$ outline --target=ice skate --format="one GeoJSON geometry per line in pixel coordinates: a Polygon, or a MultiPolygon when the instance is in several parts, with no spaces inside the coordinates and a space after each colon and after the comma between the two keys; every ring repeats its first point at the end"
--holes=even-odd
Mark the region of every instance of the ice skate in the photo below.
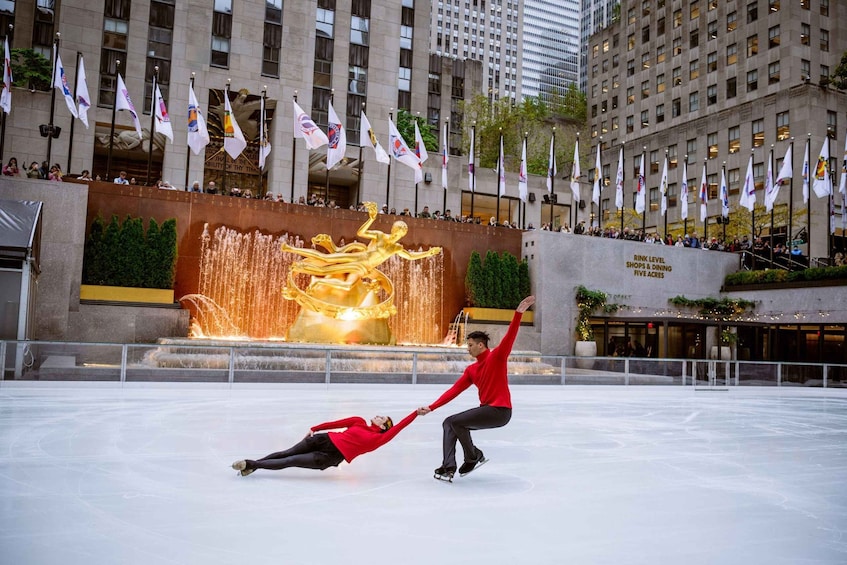
{"type": "Polygon", "coordinates": [[[455,467],[446,467],[442,466],[434,470],[434,478],[438,480],[451,483],[455,473],[456,469],[455,467]]]}
{"type": "Polygon", "coordinates": [[[232,463],[232,468],[240,472],[240,475],[243,477],[253,473],[256,469],[248,469],[247,466],[246,460],[240,460],[232,463]]]}
{"type": "Polygon", "coordinates": [[[461,477],[463,477],[478,468],[484,464],[488,461],[481,450],[476,449],[477,458],[473,460],[466,460],[459,469],[459,473],[461,477]]]}

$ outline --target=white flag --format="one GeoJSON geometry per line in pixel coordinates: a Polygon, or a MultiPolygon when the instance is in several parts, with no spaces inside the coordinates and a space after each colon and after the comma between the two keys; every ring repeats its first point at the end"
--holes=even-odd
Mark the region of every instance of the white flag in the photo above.
{"type": "Polygon", "coordinates": [[[663,166],[663,169],[660,182],[661,204],[661,216],[664,217],[667,211],[667,199],[668,177],[668,158],[666,154],[663,166]]]}
{"type": "Polygon", "coordinates": [[[522,143],[522,151],[521,158],[518,181],[519,196],[521,201],[526,202],[528,194],[526,164],[526,150],[527,141],[525,136],[522,143]]]}
{"type": "Polygon", "coordinates": [[[264,170],[267,162],[267,159],[272,149],[272,146],[269,139],[269,134],[267,130],[267,113],[265,103],[265,96],[263,96],[260,105],[260,110],[259,147],[259,166],[260,170],[264,170]]]}
{"type": "Polygon", "coordinates": [[[753,157],[751,153],[748,163],[748,166],[741,192],[739,200],[739,205],[746,208],[752,212],[755,207],[756,196],[755,189],[755,181],[753,171],[753,157]]]}
{"type": "Polygon", "coordinates": [[[844,200],[847,196],[847,139],[845,139],[845,146],[844,153],[842,159],[842,163],[840,180],[839,187],[839,192],[842,196],[842,205],[844,202],[844,200]]]}
{"type": "Polygon", "coordinates": [[[449,159],[448,150],[448,131],[446,125],[443,131],[442,161],[442,186],[445,191],[448,189],[448,163],[449,159]]]}
{"type": "Polygon", "coordinates": [[[793,152],[792,150],[793,142],[788,147],[781,167],[775,181],[775,188],[778,193],[780,185],[783,181],[791,179],[793,176],[793,152]]]}
{"type": "Polygon", "coordinates": [[[393,121],[389,117],[389,152],[396,160],[415,170],[415,183],[417,184],[423,180],[422,170],[417,156],[411,151],[397,129],[393,121]]]}
{"type": "Polygon", "coordinates": [[[187,143],[195,155],[199,155],[210,141],[209,135],[205,119],[201,111],[192,85],[190,83],[189,90],[189,98],[187,122],[187,143]]]}
{"type": "Polygon", "coordinates": [[[74,100],[74,96],[70,90],[66,74],[59,55],[60,54],[56,53],[54,76],[54,81],[53,86],[58,89],[60,93],[64,98],[67,106],[71,114],[77,119],[78,114],[74,100]]]}
{"type": "Polygon", "coordinates": [[[726,180],[725,169],[722,169],[721,176],[720,199],[721,197],[721,213],[723,218],[729,218],[729,197],[727,181],[726,180]]]}
{"type": "Polygon", "coordinates": [[[344,158],[346,151],[346,129],[337,115],[331,102],[330,101],[329,107],[327,137],[328,141],[327,146],[327,157],[326,166],[329,170],[344,158]]]}
{"type": "Polygon", "coordinates": [[[361,114],[360,135],[360,146],[369,146],[374,150],[377,162],[386,164],[390,164],[390,158],[379,142],[365,113],[362,110],[361,114]]]}
{"type": "Polygon", "coordinates": [[[581,173],[579,162],[579,139],[577,139],[575,143],[573,165],[571,174],[570,185],[573,195],[573,202],[578,205],[580,201],[580,193],[579,180],[581,173]]]}
{"type": "Polygon", "coordinates": [[[469,157],[468,172],[469,184],[469,190],[474,193],[475,189],[475,166],[474,162],[475,144],[475,125],[471,130],[470,146],[469,157]]]}
{"type": "Polygon", "coordinates": [[[82,56],[80,56],[77,74],[76,89],[76,100],[78,107],[78,116],[88,130],[89,127],[87,113],[91,105],[89,92],[84,67],[84,61],[82,56]]]}
{"type": "Polygon", "coordinates": [[[500,150],[498,162],[499,176],[498,196],[504,196],[506,192],[505,167],[505,163],[503,141],[503,137],[501,133],[500,140],[500,150]]]}
{"type": "Polygon", "coordinates": [[[836,224],[836,220],[835,222],[836,217],[834,199],[834,194],[831,192],[829,196],[830,221],[830,235],[835,234],[836,224]]]}
{"type": "Polygon", "coordinates": [[[173,130],[171,121],[162,95],[158,84],[157,84],[153,102],[155,114],[156,132],[160,133],[169,139],[173,144],[173,130]]]}
{"type": "Polygon", "coordinates": [[[778,192],[778,185],[774,183],[773,176],[773,151],[771,150],[769,155],[767,172],[765,180],[764,201],[766,211],[770,212],[771,211],[778,192]]]}
{"type": "Polygon", "coordinates": [[[616,183],[615,204],[617,209],[620,210],[624,208],[624,160],[623,145],[620,149],[618,166],[616,176],[616,183]]]}
{"type": "Polygon", "coordinates": [[[680,218],[684,220],[688,218],[688,190],[687,167],[687,160],[684,160],[683,163],[681,184],[680,193],[680,218]]]}
{"type": "Polygon", "coordinates": [[[636,213],[641,214],[645,212],[645,170],[644,165],[646,154],[642,153],[640,164],[639,173],[637,181],[637,189],[635,207],[636,213]]]}
{"type": "MultiPolygon", "coordinates": [[[[547,185],[548,193],[552,193],[554,183],[554,179],[557,173],[556,161],[554,152],[555,138],[555,133],[551,137],[549,157],[548,162],[547,185]]],[[[502,136],[501,138],[501,154],[502,152],[502,136]]]]}
{"type": "Polygon", "coordinates": [[[294,111],[294,138],[299,137],[305,139],[308,149],[315,149],[329,143],[326,135],[304,111],[295,101],[293,101],[294,111]]]}
{"type": "Polygon", "coordinates": [[[420,132],[417,120],[414,120],[415,136],[415,153],[418,158],[420,163],[423,164],[428,158],[428,154],[420,132]]]}
{"type": "Polygon", "coordinates": [[[803,200],[804,204],[808,203],[810,191],[810,165],[809,161],[810,157],[810,139],[807,139],[807,141],[804,153],[803,173],[803,200]]]}
{"type": "Polygon", "coordinates": [[[707,214],[708,194],[708,185],[707,181],[706,166],[704,162],[701,179],[700,192],[700,217],[701,221],[705,223],[708,213],[707,214]]]}
{"type": "Polygon", "coordinates": [[[129,112],[131,116],[137,132],[139,139],[143,139],[141,124],[137,113],[132,102],[125,84],[121,75],[118,73],[118,84],[115,103],[117,111],[124,110],[129,112]]]}
{"type": "Polygon", "coordinates": [[[595,175],[592,196],[592,202],[599,206],[601,191],[601,186],[602,170],[600,152],[600,145],[598,142],[597,146],[597,150],[595,166],[595,175]]]}
{"type": "Polygon", "coordinates": [[[247,143],[233,113],[229,97],[229,89],[224,91],[225,102],[224,125],[224,149],[234,161],[243,152],[247,145],[247,143]]]}
{"type": "Polygon", "coordinates": [[[829,146],[829,138],[825,137],[820,154],[816,163],[815,168],[814,176],[812,184],[812,188],[818,198],[822,198],[831,194],[832,189],[832,185],[830,177],[829,166],[830,151],[829,146]]]}
{"type": "Polygon", "coordinates": [[[7,34],[5,41],[5,48],[3,74],[3,89],[1,94],[0,92],[0,107],[7,115],[11,110],[11,89],[13,81],[11,66],[11,55],[9,45],[8,36],[7,34]]]}

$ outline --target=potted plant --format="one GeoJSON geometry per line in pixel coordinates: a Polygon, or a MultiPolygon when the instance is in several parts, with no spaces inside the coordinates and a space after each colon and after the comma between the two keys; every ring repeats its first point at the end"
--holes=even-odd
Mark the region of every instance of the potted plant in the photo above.
{"type": "MultiPolygon", "coordinates": [[[[577,336],[574,354],[578,357],[595,357],[597,353],[597,346],[594,340],[594,332],[590,320],[593,313],[599,309],[606,313],[613,313],[619,309],[620,305],[607,302],[608,296],[603,291],[590,290],[581,285],[577,288],[575,297],[578,310],[575,329],[577,336]]],[[[581,360],[577,358],[577,366],[581,368],[592,368],[593,360],[587,359],[581,360]]]]}
{"type": "Polygon", "coordinates": [[[723,328],[718,335],[719,346],[715,346],[711,347],[711,359],[729,360],[732,359],[732,347],[737,343],[738,339],[737,333],[733,332],[731,328],[723,328]],[[718,354],[718,348],[719,347],[719,357],[718,354]]]}

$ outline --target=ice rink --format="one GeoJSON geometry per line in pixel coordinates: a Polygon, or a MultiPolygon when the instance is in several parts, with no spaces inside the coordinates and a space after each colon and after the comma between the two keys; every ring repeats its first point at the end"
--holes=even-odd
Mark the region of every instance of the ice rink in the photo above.
{"type": "Polygon", "coordinates": [[[672,564],[847,564],[847,391],[834,390],[744,388],[721,392],[695,392],[692,388],[513,386],[514,416],[507,428],[474,432],[475,441],[491,462],[472,474],[448,484],[433,480],[431,471],[441,463],[441,419],[476,403],[475,388],[434,413],[420,418],[384,448],[324,472],[305,470],[259,471],[244,479],[229,467],[235,459],[255,458],[293,445],[312,425],[346,416],[388,414],[397,420],[419,405],[431,403],[446,386],[345,385],[212,389],[197,385],[152,386],[119,389],[57,383],[14,387],[4,383],[0,390],[0,558],[3,564],[69,565],[194,564],[672,564]]]}

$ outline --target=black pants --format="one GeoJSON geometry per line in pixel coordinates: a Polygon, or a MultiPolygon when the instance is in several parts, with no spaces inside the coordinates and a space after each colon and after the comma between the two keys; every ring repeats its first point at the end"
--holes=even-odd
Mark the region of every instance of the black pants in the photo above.
{"type": "Polygon", "coordinates": [[[306,438],[287,450],[273,453],[258,460],[246,460],[248,469],[263,469],[278,470],[293,467],[321,470],[334,466],[338,466],[345,458],[332,442],[327,434],[319,434],[306,438]]]}
{"type": "Polygon", "coordinates": [[[506,425],[511,419],[512,409],[505,407],[496,407],[484,405],[447,417],[443,423],[443,466],[456,468],[456,440],[462,445],[465,461],[476,459],[476,450],[470,434],[471,430],[498,428],[506,425]]]}

